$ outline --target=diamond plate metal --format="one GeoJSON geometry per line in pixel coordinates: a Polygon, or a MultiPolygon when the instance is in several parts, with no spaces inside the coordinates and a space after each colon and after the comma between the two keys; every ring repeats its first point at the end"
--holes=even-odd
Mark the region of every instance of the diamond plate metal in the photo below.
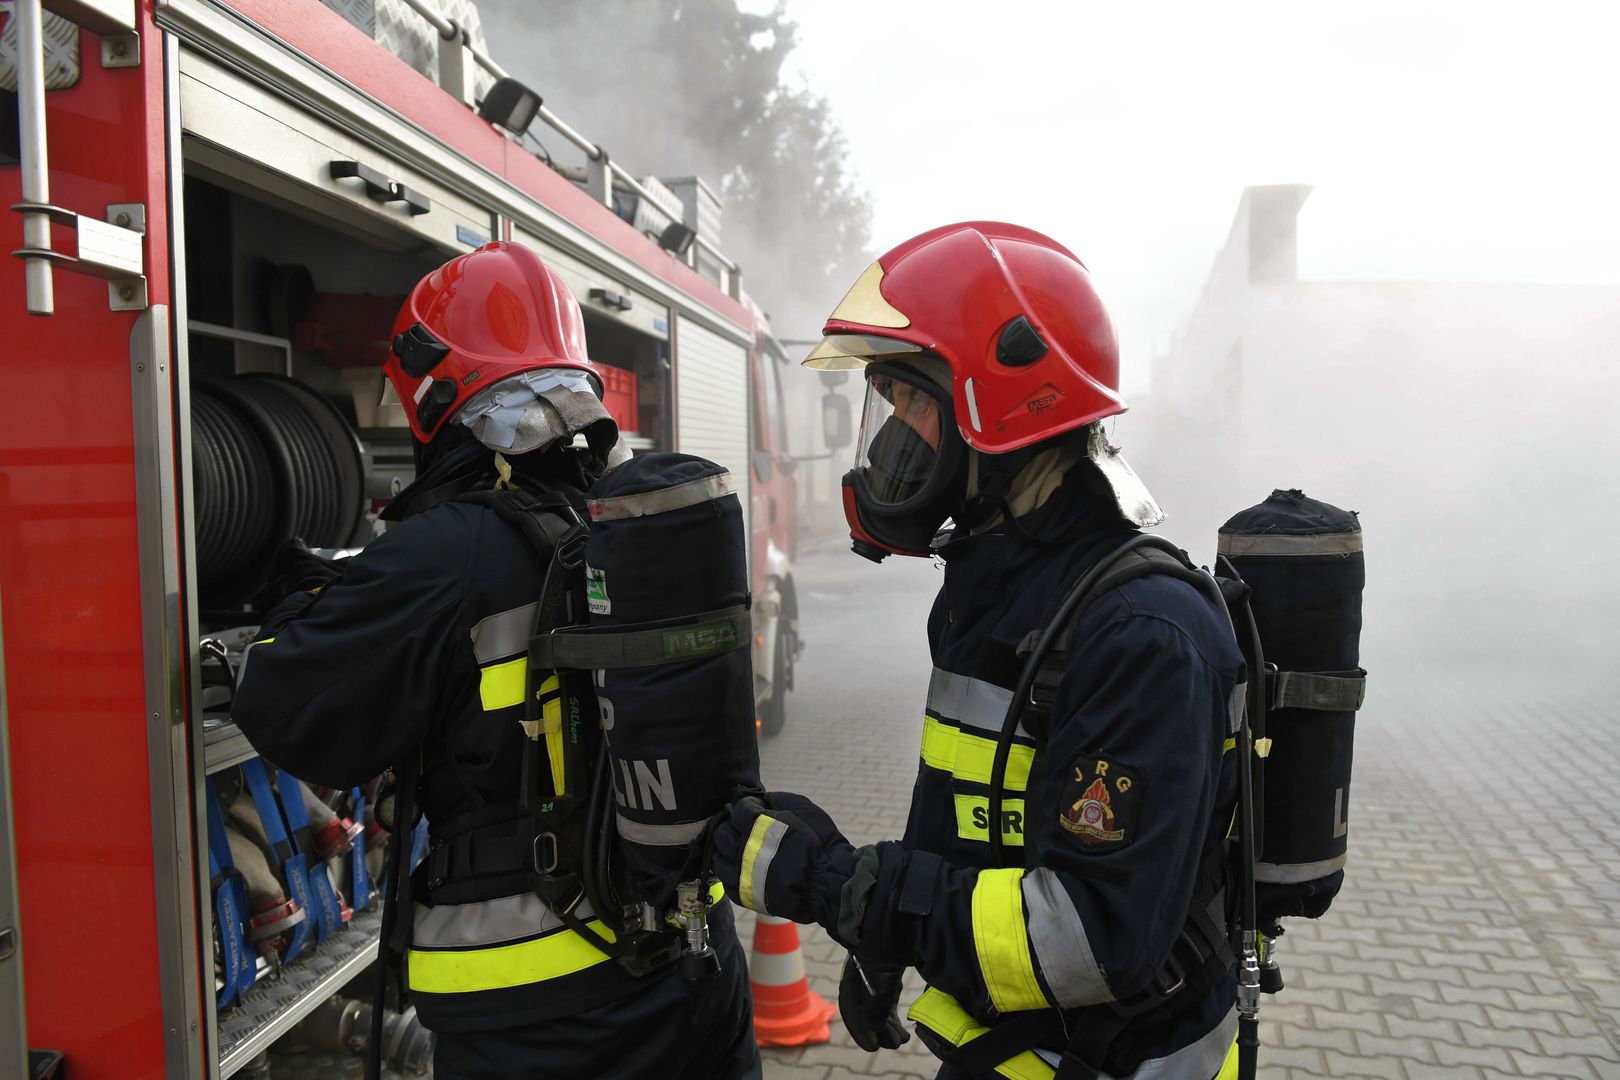
{"type": "Polygon", "coordinates": [[[346,20],[370,36],[376,38],[376,7],[375,0],[323,0],[324,5],[339,14],[346,20]]]}
{"type": "MultiPolygon", "coordinates": [[[[401,0],[372,0],[375,6],[375,37],[378,42],[427,77],[437,79],[438,49],[442,39],[436,29],[401,0]]],[[[438,7],[440,14],[466,30],[471,45],[487,55],[488,51],[477,6],[470,0],[440,0],[438,7]]],[[[493,83],[493,77],[480,67],[474,73],[475,94],[481,98],[493,83]]]]}
{"type": "Polygon", "coordinates": [[[285,968],[277,979],[262,977],[236,1006],[221,1013],[218,1023],[221,1075],[228,1075],[261,1049],[267,1040],[278,1036],[326,997],[342,988],[347,979],[334,983],[334,978],[348,968],[350,978],[365,968],[377,950],[381,925],[381,910],[356,912],[347,928],[285,968]],[[252,1042],[254,1049],[245,1049],[252,1042]]]}
{"type": "MultiPolygon", "coordinates": [[[[78,83],[81,71],[80,34],[78,25],[46,11],[42,23],[46,90],[68,89],[78,83]]],[[[16,91],[17,24],[11,17],[14,5],[12,0],[0,0],[0,16],[5,19],[4,31],[0,33],[0,90],[16,91]]]]}

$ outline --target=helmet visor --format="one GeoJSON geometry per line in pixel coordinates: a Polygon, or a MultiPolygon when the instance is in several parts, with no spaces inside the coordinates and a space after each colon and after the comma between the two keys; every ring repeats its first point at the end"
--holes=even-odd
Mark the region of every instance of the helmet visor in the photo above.
{"type": "Polygon", "coordinates": [[[875,507],[896,509],[922,494],[939,466],[941,440],[950,415],[943,390],[919,374],[914,380],[891,369],[879,374],[869,373],[860,432],[856,445],[855,469],[864,476],[866,495],[875,507]]]}
{"type": "Polygon", "coordinates": [[[898,356],[923,353],[922,347],[899,339],[874,335],[837,334],[824,337],[802,362],[802,366],[822,370],[851,370],[863,367],[869,363],[898,356]]]}

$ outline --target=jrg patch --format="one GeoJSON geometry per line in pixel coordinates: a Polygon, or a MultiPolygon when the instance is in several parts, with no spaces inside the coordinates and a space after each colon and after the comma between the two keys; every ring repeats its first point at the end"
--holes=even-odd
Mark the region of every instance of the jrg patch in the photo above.
{"type": "Polygon", "coordinates": [[[1059,824],[1077,843],[1089,848],[1122,847],[1134,840],[1141,801],[1142,788],[1137,770],[1107,756],[1080,755],[1069,764],[1059,806],[1059,824]]]}

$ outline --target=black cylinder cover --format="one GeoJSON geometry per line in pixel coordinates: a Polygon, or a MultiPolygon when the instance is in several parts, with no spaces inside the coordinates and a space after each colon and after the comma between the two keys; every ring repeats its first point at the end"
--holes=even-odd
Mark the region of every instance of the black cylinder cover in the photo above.
{"type": "MultiPolygon", "coordinates": [[[[1356,514],[1310,498],[1298,490],[1275,490],[1264,502],[1236,514],[1220,529],[1218,546],[1252,590],[1251,600],[1266,661],[1280,672],[1326,674],[1347,679],[1360,677],[1359,648],[1365,575],[1360,527],[1356,514]]],[[[1346,854],[1355,711],[1283,706],[1267,712],[1265,735],[1272,743],[1265,760],[1257,891],[1261,913],[1317,917],[1325,911],[1341,885],[1346,854]]]]}
{"type": "Polygon", "coordinates": [[[675,884],[690,870],[688,852],[709,818],[725,806],[738,788],[760,786],[750,637],[745,614],[750,598],[742,508],[728,471],[711,461],[685,454],[656,453],[640,456],[608,472],[589,492],[591,527],[585,550],[588,623],[592,630],[659,630],[668,662],[644,667],[615,668],[595,673],[615,791],[619,845],[634,895],[661,908],[671,901],[675,884]]]}

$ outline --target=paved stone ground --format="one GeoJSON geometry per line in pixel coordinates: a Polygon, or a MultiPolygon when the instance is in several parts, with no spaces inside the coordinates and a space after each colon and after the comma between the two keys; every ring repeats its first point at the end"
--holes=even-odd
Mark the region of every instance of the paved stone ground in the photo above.
{"type": "MultiPolygon", "coordinates": [[[[1261,1076],[1282,1078],[1331,1077],[1481,1080],[1502,1077],[1620,1078],[1620,671],[1513,675],[1506,670],[1423,673],[1376,662],[1358,731],[1350,865],[1346,888],[1320,923],[1294,920],[1280,950],[1288,988],[1263,1002],[1261,1076]]],[[[894,559],[875,567],[844,552],[825,550],[802,559],[801,603],[806,641],[786,732],[763,745],[766,785],[805,792],[823,803],[857,844],[900,835],[914,772],[928,666],[922,623],[941,572],[922,560],[894,559]]],[[[849,1076],[932,1077],[935,1063],[915,1039],[901,1051],[869,1055],[855,1047],[835,1018],[827,1046],[765,1052],[770,1080],[834,1080],[849,1076]]],[[[834,1001],[841,951],[818,929],[804,929],[804,953],[813,988],[834,1001]]]]}

